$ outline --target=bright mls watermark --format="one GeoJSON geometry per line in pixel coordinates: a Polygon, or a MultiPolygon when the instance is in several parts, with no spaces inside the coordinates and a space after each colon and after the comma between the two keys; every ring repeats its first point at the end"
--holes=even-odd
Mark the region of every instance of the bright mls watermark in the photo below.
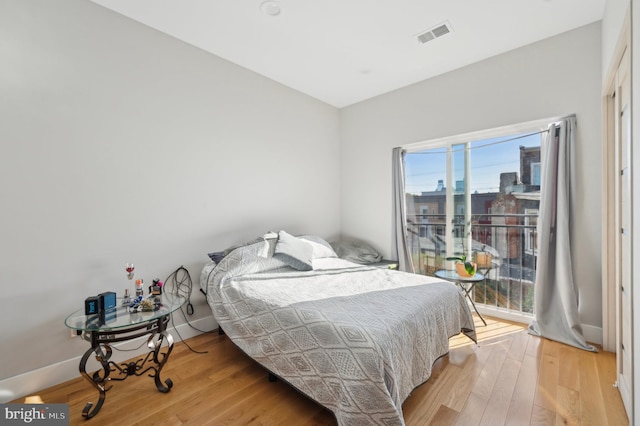
{"type": "Polygon", "coordinates": [[[0,404],[0,425],[21,425],[28,424],[44,426],[65,426],[69,425],[69,404],[0,404]]]}

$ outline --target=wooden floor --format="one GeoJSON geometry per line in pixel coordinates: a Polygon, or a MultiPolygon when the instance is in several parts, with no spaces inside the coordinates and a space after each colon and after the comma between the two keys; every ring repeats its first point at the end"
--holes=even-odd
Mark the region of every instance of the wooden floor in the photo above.
{"type": "MultiPolygon", "coordinates": [[[[619,393],[613,386],[615,379],[615,355],[607,352],[591,353],[528,335],[523,326],[488,318],[486,327],[476,318],[479,344],[475,345],[463,336],[452,337],[450,353],[436,362],[431,378],[412,393],[403,406],[406,425],[595,425],[628,425],[619,393]]],[[[78,378],[34,394],[46,403],[68,403],[70,407],[70,424],[101,425],[280,425],[336,425],[333,415],[280,381],[272,383],[267,380],[267,372],[236,348],[225,335],[203,334],[187,341],[194,348],[207,354],[192,353],[183,343],[177,343],[162,376],[173,380],[175,386],[167,395],[157,391],[149,377],[131,377],[121,382],[114,382],[100,413],[88,421],[82,420],[81,411],[87,401],[95,401],[98,394],[87,381],[78,378]]],[[[123,360],[127,357],[116,353],[114,359],[123,360]]]]}

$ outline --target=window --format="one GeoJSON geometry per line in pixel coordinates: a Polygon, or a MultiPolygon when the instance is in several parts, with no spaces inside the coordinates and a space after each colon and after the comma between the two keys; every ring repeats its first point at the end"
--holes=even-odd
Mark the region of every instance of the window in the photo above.
{"type": "Polygon", "coordinates": [[[531,184],[534,185],[540,186],[540,162],[536,162],[538,163],[531,163],[531,184]]]}
{"type": "Polygon", "coordinates": [[[457,137],[416,145],[407,150],[405,157],[405,184],[407,204],[415,209],[407,212],[408,235],[415,240],[410,242],[414,267],[418,273],[432,274],[439,269],[448,268],[446,257],[464,253],[469,257],[478,252],[489,252],[493,258],[486,285],[476,287],[475,302],[522,312],[532,312],[533,289],[537,251],[537,216],[540,200],[541,166],[541,141],[549,122],[533,124],[457,137]]]}

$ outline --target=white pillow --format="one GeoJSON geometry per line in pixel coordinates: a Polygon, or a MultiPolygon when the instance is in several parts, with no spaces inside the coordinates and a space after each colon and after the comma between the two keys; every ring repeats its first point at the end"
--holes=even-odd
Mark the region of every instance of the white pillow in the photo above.
{"type": "Polygon", "coordinates": [[[313,249],[311,245],[308,241],[304,241],[293,236],[284,231],[281,230],[278,235],[279,237],[275,249],[274,257],[278,258],[288,265],[295,269],[303,271],[312,270],[312,259],[313,249]]]}
{"type": "Polygon", "coordinates": [[[338,256],[329,243],[320,237],[315,235],[305,235],[297,237],[312,245],[313,250],[312,259],[325,258],[337,258],[338,256]]]}

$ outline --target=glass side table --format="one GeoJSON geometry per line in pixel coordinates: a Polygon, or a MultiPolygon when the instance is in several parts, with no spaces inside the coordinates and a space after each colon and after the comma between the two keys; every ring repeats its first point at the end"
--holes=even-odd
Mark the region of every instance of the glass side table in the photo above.
{"type": "Polygon", "coordinates": [[[467,277],[463,277],[456,273],[456,271],[450,270],[437,270],[434,275],[439,278],[452,282],[458,285],[470,302],[475,311],[486,327],[487,323],[479,312],[470,294],[477,283],[485,279],[484,275],[476,272],[473,276],[467,277]]]}
{"type": "MultiPolygon", "coordinates": [[[[131,311],[127,305],[117,307],[97,315],[84,315],[84,307],[65,318],[65,325],[74,330],[85,340],[91,343],[91,347],[85,352],[80,361],[79,370],[83,377],[99,391],[99,399],[92,411],[93,402],[87,402],[81,414],[88,420],[99,412],[105,400],[106,393],[112,386],[106,386],[110,380],[123,380],[132,375],[140,376],[150,371],[149,376],[154,378],[157,389],[165,394],[172,388],[173,382],[168,377],[163,384],[160,374],[173,348],[173,338],[166,329],[171,314],[185,303],[186,299],[181,296],[163,294],[155,311],[131,311]],[[117,363],[110,360],[112,353],[111,344],[134,339],[148,335],[147,344],[149,351],[146,356],[135,361],[117,363]],[[86,370],[86,363],[93,353],[103,369],[90,374],[86,370]],[[165,352],[160,351],[165,340],[166,340],[165,352]],[[110,377],[112,372],[117,373],[117,377],[110,377]]],[[[121,305],[122,299],[116,300],[121,305]]]]}

